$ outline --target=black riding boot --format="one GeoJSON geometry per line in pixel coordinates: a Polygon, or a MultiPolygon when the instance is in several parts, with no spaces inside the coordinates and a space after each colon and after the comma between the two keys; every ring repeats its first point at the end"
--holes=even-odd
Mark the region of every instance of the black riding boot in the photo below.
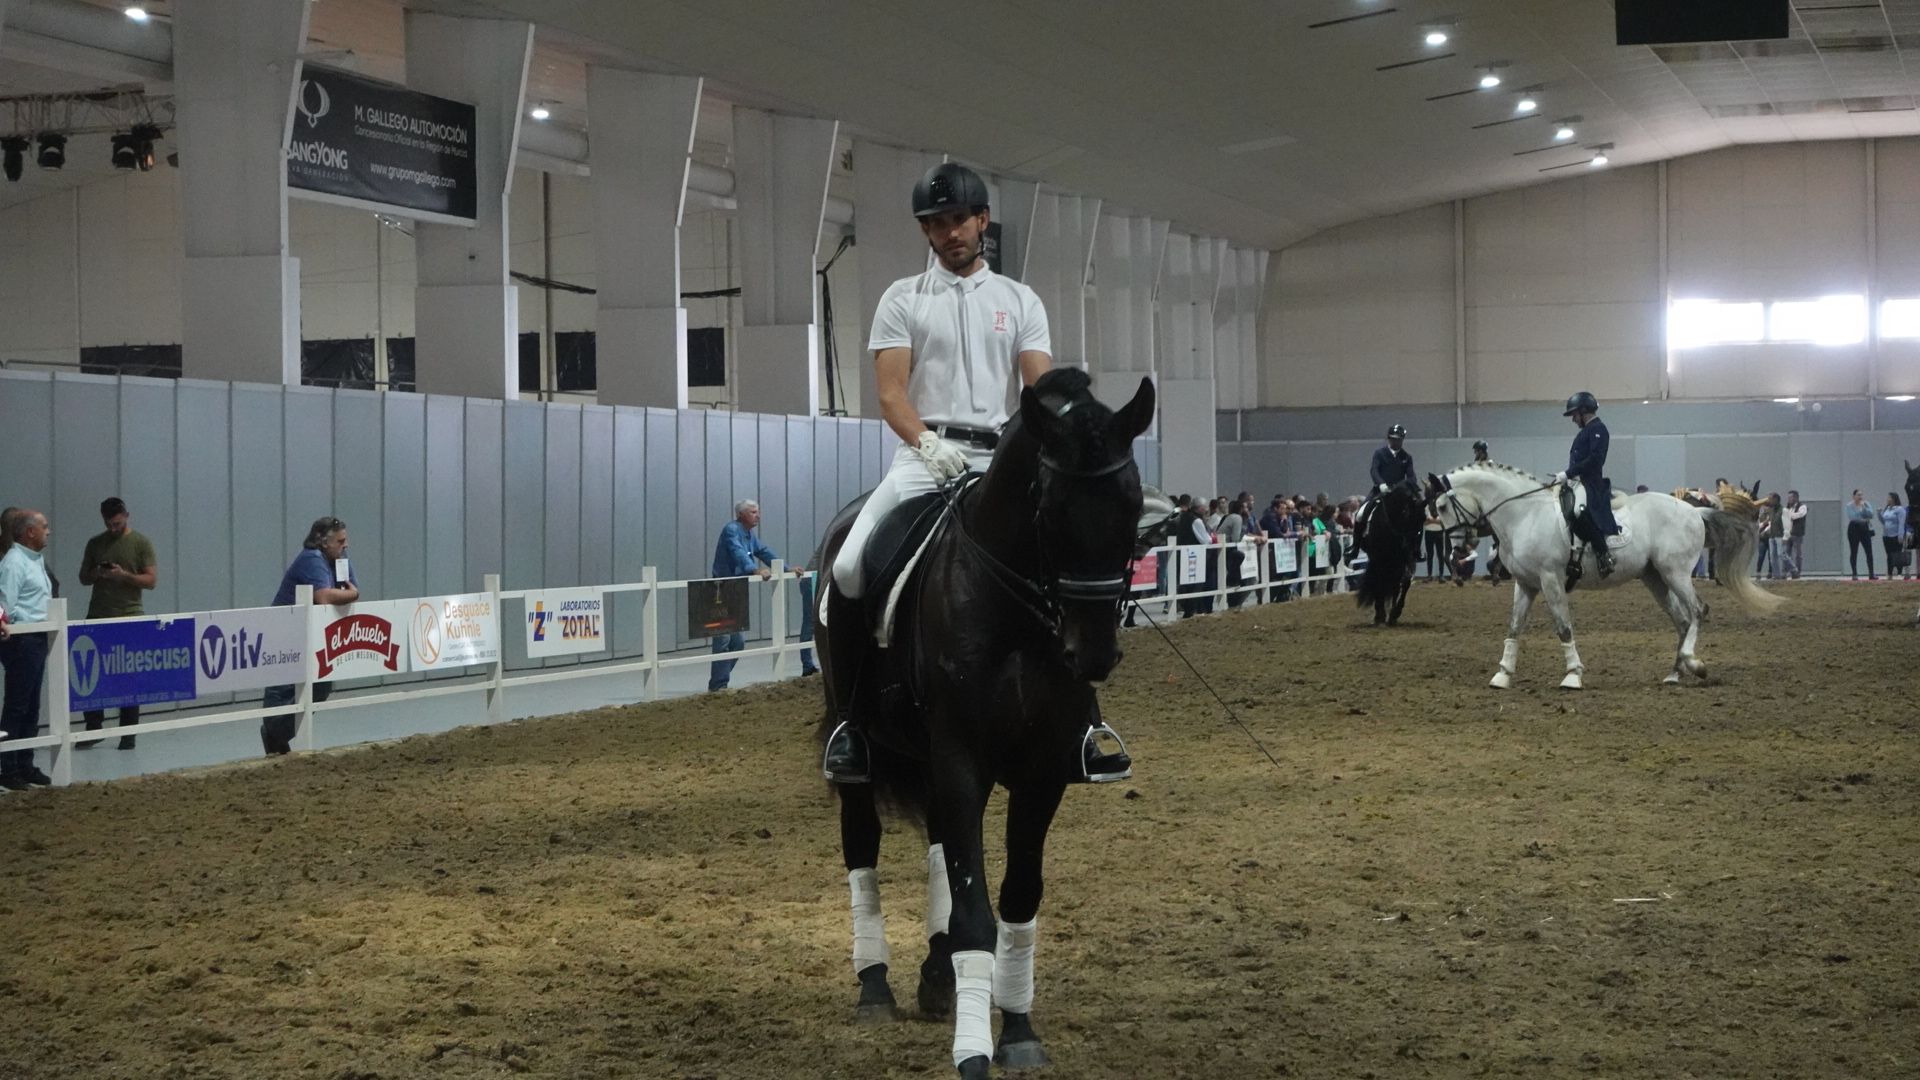
{"type": "Polygon", "coordinates": [[[1607,578],[1615,570],[1615,562],[1606,539],[1602,538],[1598,544],[1594,545],[1599,576],[1603,579],[1607,578]]]}
{"type": "Polygon", "coordinates": [[[870,755],[866,737],[854,717],[852,706],[867,651],[875,648],[861,603],[830,594],[829,620],[815,636],[824,638],[836,725],[829,735],[822,760],[822,775],[832,783],[871,783],[870,755]]]}

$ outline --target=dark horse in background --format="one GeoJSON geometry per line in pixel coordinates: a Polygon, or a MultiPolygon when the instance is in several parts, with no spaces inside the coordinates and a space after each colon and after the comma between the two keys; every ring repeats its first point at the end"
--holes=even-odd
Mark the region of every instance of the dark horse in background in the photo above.
{"type": "Polygon", "coordinates": [[[1362,607],[1372,604],[1375,610],[1374,625],[1398,625],[1419,557],[1419,547],[1425,516],[1422,499],[1410,489],[1396,485],[1375,500],[1370,514],[1366,516],[1357,541],[1368,560],[1356,589],[1356,604],[1362,607]]]}
{"type": "MultiPolygon", "coordinates": [[[[1099,711],[1094,688],[1119,662],[1118,619],[1142,508],[1142,486],[1130,446],[1154,416],[1154,392],[1150,381],[1117,414],[1092,397],[1085,371],[1050,371],[1024,392],[984,477],[958,495],[956,511],[911,568],[887,649],[874,648],[870,612],[828,585],[827,632],[819,640],[830,722],[837,680],[857,679],[852,708],[870,738],[873,784],[838,784],[843,850],[853,898],[854,966],[862,988],[855,1018],[869,1022],[897,1016],[887,974],[884,923],[873,875],[879,852],[882,806],[923,823],[929,842],[929,949],[920,969],[919,1005],[931,1017],[954,1010],[954,1060],[963,1078],[987,1077],[991,1059],[1018,1069],[1047,1063],[1030,1018],[1035,921],[1042,895],[1042,848],[1067,783],[1078,769],[1083,735],[1099,711]],[[1006,873],[998,893],[998,926],[989,900],[982,820],[995,784],[1007,788],[1006,873]],[[990,1007],[1004,1017],[999,1045],[993,1043],[990,1007]]],[[[830,567],[853,517],[845,510],[829,529],[817,566],[830,567]]]]}

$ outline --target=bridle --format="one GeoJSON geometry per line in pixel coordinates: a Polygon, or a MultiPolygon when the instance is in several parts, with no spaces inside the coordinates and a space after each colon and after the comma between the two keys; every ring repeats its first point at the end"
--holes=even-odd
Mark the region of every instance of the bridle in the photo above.
{"type": "MultiPolygon", "coordinates": [[[[1118,576],[1094,575],[1062,571],[1053,565],[1044,527],[1039,514],[1040,478],[1036,478],[1031,489],[1035,506],[1034,527],[1042,570],[1037,579],[1012,569],[976,541],[967,530],[959,502],[959,492],[968,485],[959,481],[942,489],[949,506],[953,528],[962,540],[962,546],[990,571],[994,580],[1037,622],[1057,639],[1062,623],[1061,601],[1113,603],[1117,612],[1129,593],[1135,559],[1130,555],[1126,570],[1118,576]]],[[[1116,474],[1134,463],[1131,453],[1096,469],[1077,469],[1061,464],[1042,452],[1037,459],[1042,471],[1076,479],[1097,479],[1116,474]]]]}
{"type": "MultiPolygon", "coordinates": [[[[1455,531],[1473,536],[1492,531],[1490,520],[1494,512],[1519,499],[1551,490],[1555,486],[1550,482],[1506,497],[1485,510],[1476,514],[1470,514],[1460,502],[1449,478],[1443,475],[1437,478],[1450,509],[1460,523],[1444,527],[1442,531],[1450,544],[1455,531]]],[[[1438,503],[1440,495],[1436,495],[1433,500],[1438,503]]]]}

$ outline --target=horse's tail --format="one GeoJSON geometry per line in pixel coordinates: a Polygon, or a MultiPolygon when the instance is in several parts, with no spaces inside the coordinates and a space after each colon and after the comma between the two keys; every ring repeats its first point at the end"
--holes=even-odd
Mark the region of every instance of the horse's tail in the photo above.
{"type": "Polygon", "coordinates": [[[1764,590],[1755,583],[1753,575],[1758,539],[1757,504],[1743,492],[1731,491],[1724,493],[1725,508],[1703,508],[1699,510],[1706,529],[1707,545],[1713,554],[1715,579],[1730,591],[1745,608],[1757,614],[1771,614],[1783,601],[1782,597],[1764,590]]]}

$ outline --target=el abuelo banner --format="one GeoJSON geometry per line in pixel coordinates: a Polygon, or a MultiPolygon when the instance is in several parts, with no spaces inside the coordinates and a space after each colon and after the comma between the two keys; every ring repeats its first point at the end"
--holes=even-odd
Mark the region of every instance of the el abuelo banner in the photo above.
{"type": "Polygon", "coordinates": [[[339,606],[317,605],[309,608],[310,675],[316,681],[373,677],[408,672],[407,633],[413,613],[413,601],[385,601],[339,606]]]}
{"type": "Polygon", "coordinates": [[[287,151],[288,187],[316,198],[428,220],[469,224],[476,219],[475,107],[310,63],[303,65],[287,151]]]}
{"type": "Polygon", "coordinates": [[[415,602],[409,633],[411,670],[418,672],[494,663],[500,658],[501,640],[499,616],[490,594],[464,594],[425,598],[415,602]]]}

